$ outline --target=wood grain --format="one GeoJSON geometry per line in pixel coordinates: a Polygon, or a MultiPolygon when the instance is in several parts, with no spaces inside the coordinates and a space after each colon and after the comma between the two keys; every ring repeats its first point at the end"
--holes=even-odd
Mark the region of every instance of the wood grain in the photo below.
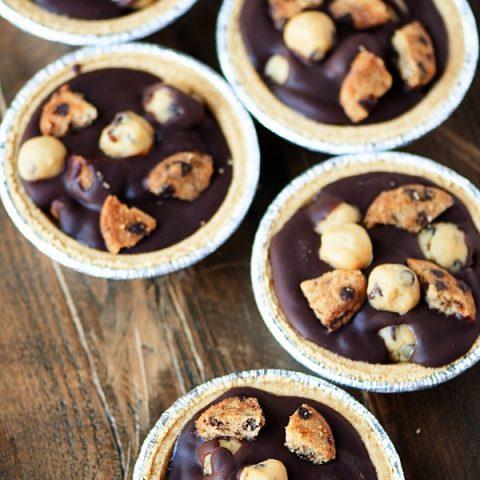
{"type": "MultiPolygon", "coordinates": [[[[254,234],[267,205],[290,179],[327,157],[291,145],[257,125],[262,154],[262,173],[257,196],[243,225],[223,247],[197,266],[158,279],[117,282],[85,277],[49,261],[19,234],[1,209],[0,224],[2,235],[0,293],[0,479],[129,479],[140,445],[159,415],[180,395],[205,380],[236,370],[265,367],[305,370],[281,349],[263,324],[255,305],[249,279],[249,257],[254,234]]],[[[399,450],[408,480],[455,479],[472,480],[480,478],[478,417],[480,413],[479,366],[458,378],[433,390],[399,395],[385,395],[351,392],[377,415],[399,450]]],[[[461,107],[446,124],[405,150],[431,157],[456,169],[480,186],[480,115],[476,106],[480,101],[480,83],[478,79],[461,107]]],[[[34,38],[0,20],[0,79],[7,104],[32,74],[71,48],[34,38]]],[[[184,51],[219,70],[215,52],[214,29],[219,0],[200,0],[190,13],[170,27],[147,40],[184,51]]],[[[479,15],[479,2],[471,2],[479,15]]]]}

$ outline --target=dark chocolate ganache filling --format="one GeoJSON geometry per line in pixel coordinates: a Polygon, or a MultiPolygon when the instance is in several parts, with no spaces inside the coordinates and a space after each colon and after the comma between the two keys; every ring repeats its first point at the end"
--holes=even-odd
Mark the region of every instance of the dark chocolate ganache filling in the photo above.
{"type": "Polygon", "coordinates": [[[186,424],[176,443],[166,478],[170,480],[193,480],[205,478],[202,474],[202,459],[205,451],[212,452],[212,475],[207,477],[216,480],[237,480],[243,467],[256,464],[269,459],[281,460],[287,470],[289,480],[346,479],[362,479],[369,480],[377,478],[376,471],[365,446],[358,432],[344,417],[329,407],[310,399],[274,395],[258,389],[244,387],[232,389],[211,403],[214,403],[233,396],[247,396],[257,398],[264,412],[265,423],[256,439],[250,442],[244,442],[234,456],[226,449],[219,447],[218,440],[206,442],[197,436],[195,430],[195,421],[206,408],[199,412],[186,424]],[[315,409],[324,417],[331,428],[336,446],[336,459],[322,465],[315,465],[296,456],[285,447],[285,429],[290,417],[304,402],[315,409]]]}
{"type": "MultiPolygon", "coordinates": [[[[275,95],[284,103],[295,110],[316,121],[329,124],[351,124],[339,102],[340,87],[349,70],[351,63],[362,46],[383,59],[387,68],[394,78],[393,86],[385,96],[381,98],[370,115],[363,123],[377,123],[395,118],[408,111],[423,99],[431,87],[442,74],[448,59],[448,37],[444,23],[432,0],[404,0],[408,7],[408,13],[402,13],[394,0],[386,0],[387,4],[393,8],[398,16],[398,20],[373,29],[359,31],[336,22],[337,33],[335,45],[321,62],[317,64],[307,63],[301,60],[286,47],[282,37],[282,32],[276,29],[270,16],[267,0],[245,0],[240,16],[239,27],[251,62],[275,95]],[[437,75],[430,84],[420,89],[408,89],[402,81],[395,63],[395,54],[390,42],[395,30],[416,19],[422,23],[431,36],[435,50],[437,63],[437,75]],[[281,54],[289,60],[290,72],[286,83],[282,85],[272,84],[263,74],[267,60],[274,54],[281,54]]],[[[318,9],[327,13],[330,0],[326,0],[318,9]]]]}
{"type": "MultiPolygon", "coordinates": [[[[111,122],[117,113],[130,110],[140,115],[145,115],[142,103],[142,95],[147,88],[159,82],[159,78],[145,72],[127,69],[104,69],[80,74],[68,82],[72,91],[80,93],[98,109],[98,117],[90,127],[70,133],[60,139],[68,149],[69,155],[80,155],[89,160],[97,172],[97,181],[92,189],[84,191],[80,189],[77,182],[72,182],[68,175],[68,161],[66,170],[58,176],[47,180],[22,182],[33,202],[55,221],[49,213],[53,200],[60,200],[64,205],[58,224],[60,229],[83,244],[96,249],[106,250],[99,223],[100,211],[107,195],[115,195],[130,207],[134,206],[154,217],[158,226],[149,236],[142,239],[136,246],[123,251],[129,253],[151,252],[174,244],[191,235],[213,216],[224,200],[232,180],[232,169],[229,150],[221,129],[211,112],[206,109],[201,118],[188,128],[162,126],[150,120],[155,129],[155,142],[150,152],[146,156],[115,159],[106,156],[98,146],[101,130],[111,122]],[[165,157],[181,151],[194,151],[211,155],[214,162],[214,172],[209,187],[193,202],[155,196],[146,189],[144,182],[146,175],[165,157]]],[[[40,135],[39,124],[43,103],[32,117],[25,131],[24,140],[40,135]]]]}
{"type": "Polygon", "coordinates": [[[131,9],[120,6],[121,2],[116,2],[112,0],[33,0],[37,5],[53,13],[77,19],[92,20],[98,20],[114,18],[125,15],[131,12],[131,9]]]}
{"type": "MultiPolygon", "coordinates": [[[[310,308],[300,288],[300,282],[317,277],[333,269],[319,258],[320,237],[314,230],[314,225],[324,218],[341,200],[358,207],[363,215],[372,201],[380,192],[409,183],[433,184],[425,179],[401,174],[377,172],[351,177],[337,181],[323,188],[310,205],[298,211],[272,239],[269,252],[275,292],[283,312],[294,329],[305,338],[326,349],[353,360],[386,364],[390,362],[387,350],[377,332],[385,326],[407,324],[412,327],[417,340],[417,344],[411,361],[428,367],[438,367],[448,364],[466,354],[480,333],[480,320],[478,310],[480,303],[480,263],[479,258],[480,236],[465,205],[457,197],[453,206],[434,221],[454,223],[465,233],[469,248],[469,256],[466,266],[454,276],[464,281],[471,287],[477,307],[476,322],[472,325],[468,321],[453,317],[448,317],[436,311],[429,309],[423,297],[415,308],[404,315],[375,310],[366,301],[361,309],[347,325],[332,333],[328,333],[310,308]]],[[[393,227],[380,226],[368,230],[373,245],[374,261],[364,272],[367,277],[373,268],[383,263],[396,263],[405,264],[407,258],[423,258],[416,235],[393,227]]]]}

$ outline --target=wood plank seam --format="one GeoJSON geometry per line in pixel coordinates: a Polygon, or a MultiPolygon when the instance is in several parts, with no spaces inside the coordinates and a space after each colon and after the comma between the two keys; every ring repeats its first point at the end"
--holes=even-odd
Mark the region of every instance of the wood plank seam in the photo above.
{"type": "Polygon", "coordinates": [[[53,270],[57,278],[73,323],[78,336],[79,342],[84,352],[91,372],[92,382],[98,395],[105,412],[108,422],[112,431],[114,441],[120,458],[120,462],[122,470],[122,476],[125,477],[125,473],[128,467],[127,460],[121,442],[116,420],[110,408],[104,391],[100,381],[98,373],[95,367],[92,354],[90,351],[84,330],[76,307],[71,293],[60,266],[56,262],[52,262],[53,270]]]}

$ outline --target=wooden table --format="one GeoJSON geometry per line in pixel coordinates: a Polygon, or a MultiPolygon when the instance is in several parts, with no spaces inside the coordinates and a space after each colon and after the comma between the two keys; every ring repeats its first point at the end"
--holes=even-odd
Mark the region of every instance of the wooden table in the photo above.
{"type": "MultiPolygon", "coordinates": [[[[270,367],[307,371],[280,348],[261,320],[253,299],[249,277],[249,257],[254,234],[265,208],[287,181],[326,157],[303,150],[284,141],[257,125],[262,151],[262,172],[259,190],[251,210],[239,230],[221,249],[196,266],[162,278],[120,282],[90,278],[57,265],[32,247],[14,227],[4,211],[0,209],[1,248],[0,253],[0,479],[109,479],[130,478],[141,443],[160,414],[179,396],[207,379],[237,370],[270,367]]],[[[379,418],[399,451],[408,480],[472,480],[480,478],[480,365],[453,381],[429,391],[392,395],[351,392],[379,418]]],[[[480,185],[480,83],[478,79],[461,107],[445,125],[405,150],[431,157],[450,166],[480,185]]],[[[31,37],[0,20],[0,77],[6,104],[33,73],[71,48],[31,37]]],[[[214,26],[219,0],[201,0],[183,19],[148,39],[185,52],[219,69],[215,55],[214,26]]],[[[480,19],[480,1],[471,1],[480,19]]]]}

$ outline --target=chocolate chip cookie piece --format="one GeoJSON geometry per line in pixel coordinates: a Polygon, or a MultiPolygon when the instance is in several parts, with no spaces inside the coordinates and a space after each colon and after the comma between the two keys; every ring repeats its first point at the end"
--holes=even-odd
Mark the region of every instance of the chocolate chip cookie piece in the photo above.
{"type": "Polygon", "coordinates": [[[371,228],[377,225],[391,225],[412,233],[417,233],[424,227],[453,205],[454,201],[452,196],[443,190],[434,187],[426,186],[419,184],[409,184],[394,189],[382,192],[376,197],[369,207],[364,218],[364,222],[367,228],[371,228]]]}
{"type": "Polygon", "coordinates": [[[362,50],[357,54],[352,63],[349,71],[342,83],[340,93],[340,103],[345,113],[353,123],[358,123],[366,119],[380,98],[385,95],[392,86],[393,80],[385,65],[383,59],[366,50],[362,50]]]}
{"type": "Polygon", "coordinates": [[[221,437],[234,438],[238,440],[254,440],[258,435],[265,423],[265,419],[260,405],[257,399],[253,397],[242,397],[236,396],[221,401],[211,406],[205,410],[195,422],[196,430],[197,434],[204,440],[211,440],[221,437]]]}
{"type": "Polygon", "coordinates": [[[436,310],[448,316],[455,316],[466,320],[473,324],[475,323],[476,311],[475,301],[470,288],[465,282],[457,279],[446,270],[432,262],[424,260],[410,258],[407,261],[408,266],[415,272],[425,293],[425,299],[430,309],[436,310]]]}
{"type": "Polygon", "coordinates": [[[100,216],[100,229],[108,251],[114,254],[118,254],[122,248],[129,248],[134,246],[151,233],[156,227],[156,220],[152,217],[137,208],[130,208],[124,204],[114,195],[109,195],[106,199],[103,205],[100,216]]]}
{"type": "Polygon", "coordinates": [[[403,79],[410,88],[417,88],[428,84],[434,77],[437,70],[435,52],[431,37],[419,21],[414,21],[397,30],[392,38],[392,42],[398,57],[398,68],[403,79]]]}
{"type": "Polygon", "coordinates": [[[292,415],[286,428],[286,437],[285,446],[293,453],[305,460],[315,464],[323,464],[335,459],[336,455],[336,450],[334,438],[330,427],[324,417],[312,407],[307,404],[303,404],[292,415]]]}
{"type": "Polygon", "coordinates": [[[82,95],[71,91],[69,85],[64,85],[52,95],[48,102],[43,107],[40,119],[39,126],[42,135],[50,135],[56,137],[63,137],[71,131],[85,128],[92,124],[98,115],[97,109],[91,104],[84,99],[82,95]]]}
{"type": "Polygon", "coordinates": [[[366,279],[360,270],[351,270],[339,269],[324,274],[320,277],[302,282],[300,287],[310,306],[321,323],[327,328],[329,332],[334,332],[349,322],[355,314],[359,311],[366,299],[366,279]]]}
{"type": "Polygon", "coordinates": [[[286,21],[304,10],[311,9],[321,6],[324,0],[269,0],[269,8],[272,19],[276,28],[281,30],[286,22],[286,21]]]}
{"type": "Polygon", "coordinates": [[[329,9],[333,17],[338,21],[350,24],[357,29],[367,29],[379,26],[392,20],[392,12],[382,0],[334,0],[330,5],[329,9]]]}
{"type": "Polygon", "coordinates": [[[176,198],[188,201],[192,201],[198,198],[202,192],[208,188],[213,174],[213,160],[210,155],[193,152],[179,152],[164,159],[149,173],[146,179],[146,187],[152,194],[176,198]]]}

